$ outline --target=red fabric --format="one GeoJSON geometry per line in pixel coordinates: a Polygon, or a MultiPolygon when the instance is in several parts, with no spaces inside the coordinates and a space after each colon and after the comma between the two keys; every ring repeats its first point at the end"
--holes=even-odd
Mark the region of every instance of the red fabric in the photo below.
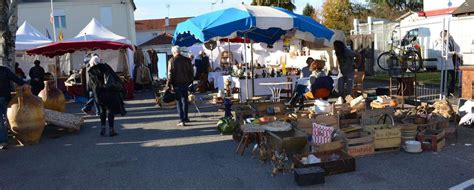
{"type": "Polygon", "coordinates": [[[79,42],[58,42],[28,50],[27,53],[31,55],[32,54],[41,55],[46,56],[52,58],[56,56],[60,56],[69,53],[82,50],[86,50],[88,51],[100,49],[101,50],[105,50],[110,49],[115,50],[128,48],[133,49],[130,45],[117,42],[107,41],[81,41],[79,42]]]}
{"type": "Polygon", "coordinates": [[[74,86],[66,86],[67,93],[72,96],[76,97],[77,96],[84,96],[82,88],[82,85],[76,85],[74,86]]]}
{"type": "Polygon", "coordinates": [[[127,93],[127,99],[129,100],[134,99],[134,87],[133,80],[129,80],[124,83],[124,87],[127,93]]]}
{"type": "MultiPolygon", "coordinates": [[[[218,40],[221,42],[229,42],[230,39],[230,42],[235,43],[244,43],[244,39],[240,37],[234,37],[236,38],[228,39],[226,38],[218,40]]],[[[250,43],[250,39],[247,38],[245,41],[245,43],[250,43]]]]}

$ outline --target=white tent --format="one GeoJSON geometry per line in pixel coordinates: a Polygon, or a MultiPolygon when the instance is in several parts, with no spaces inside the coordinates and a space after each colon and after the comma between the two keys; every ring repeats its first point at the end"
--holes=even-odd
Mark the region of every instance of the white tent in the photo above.
{"type": "Polygon", "coordinates": [[[30,24],[26,21],[23,22],[23,23],[18,29],[16,33],[16,40],[15,44],[17,52],[18,51],[23,51],[34,48],[51,43],[52,43],[52,40],[48,38],[41,33],[37,30],[30,24]]]}
{"type": "Polygon", "coordinates": [[[85,28],[81,31],[74,37],[70,39],[66,40],[67,41],[86,41],[101,40],[117,42],[132,45],[130,41],[125,37],[118,35],[114,33],[109,30],[98,21],[94,18],[93,18],[85,28]]]}
{"type": "MultiPolygon", "coordinates": [[[[94,17],[85,28],[79,32],[76,36],[70,39],[64,40],[72,42],[83,41],[93,41],[97,40],[104,41],[109,41],[118,42],[126,44],[133,45],[130,40],[125,37],[116,34],[110,31],[97,20],[94,17]]],[[[99,54],[104,62],[108,63],[112,68],[119,72],[124,71],[124,67],[122,59],[118,59],[124,51],[99,50],[94,52],[99,54]]],[[[76,52],[72,54],[72,59],[70,69],[78,69],[81,64],[83,64],[83,59],[87,52],[76,52]]],[[[128,63],[128,70],[132,75],[133,71],[133,51],[127,48],[126,55],[126,59],[128,63]]]]}

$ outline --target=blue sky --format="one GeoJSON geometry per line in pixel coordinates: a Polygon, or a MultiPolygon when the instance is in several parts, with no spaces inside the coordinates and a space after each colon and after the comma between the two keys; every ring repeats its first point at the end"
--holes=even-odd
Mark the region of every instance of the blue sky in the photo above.
{"type": "MultiPolygon", "coordinates": [[[[168,15],[168,11],[167,4],[170,4],[169,11],[169,17],[188,17],[200,15],[211,11],[226,8],[232,6],[237,6],[243,2],[246,4],[250,4],[251,0],[134,0],[138,10],[135,10],[135,20],[150,19],[163,18],[168,15]],[[214,6],[210,6],[212,2],[217,2],[214,6]]],[[[296,5],[297,9],[295,12],[301,14],[303,7],[308,3],[316,7],[321,7],[324,0],[295,0],[296,5]]]]}

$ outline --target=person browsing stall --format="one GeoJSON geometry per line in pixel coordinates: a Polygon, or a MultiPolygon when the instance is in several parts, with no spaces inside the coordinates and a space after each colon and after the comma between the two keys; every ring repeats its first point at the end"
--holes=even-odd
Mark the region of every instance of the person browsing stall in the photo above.
{"type": "Polygon", "coordinates": [[[178,46],[173,46],[171,50],[172,51],[173,57],[169,60],[168,67],[168,75],[167,86],[172,90],[174,90],[177,96],[177,110],[180,118],[180,122],[176,125],[181,126],[185,126],[185,123],[190,121],[188,117],[188,97],[189,87],[193,82],[193,67],[190,59],[182,55],[180,50],[178,46]]]}

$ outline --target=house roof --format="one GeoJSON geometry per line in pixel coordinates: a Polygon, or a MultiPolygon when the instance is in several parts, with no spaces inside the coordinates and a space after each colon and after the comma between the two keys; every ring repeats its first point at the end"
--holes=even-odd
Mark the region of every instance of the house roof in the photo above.
{"type": "MultiPolygon", "coordinates": [[[[164,30],[165,28],[165,19],[151,19],[147,20],[139,20],[135,21],[136,31],[158,30],[164,30]]],[[[180,23],[192,17],[182,17],[180,18],[170,18],[169,21],[169,28],[175,28],[179,22],[180,23]]]]}
{"type": "Polygon", "coordinates": [[[474,0],[466,0],[465,2],[452,13],[452,15],[456,17],[459,16],[465,15],[469,15],[473,13],[474,13],[474,0]]]}
{"type": "Polygon", "coordinates": [[[172,44],[172,41],[173,35],[168,33],[163,33],[141,44],[140,45],[140,46],[157,45],[165,45],[172,44]]]}

